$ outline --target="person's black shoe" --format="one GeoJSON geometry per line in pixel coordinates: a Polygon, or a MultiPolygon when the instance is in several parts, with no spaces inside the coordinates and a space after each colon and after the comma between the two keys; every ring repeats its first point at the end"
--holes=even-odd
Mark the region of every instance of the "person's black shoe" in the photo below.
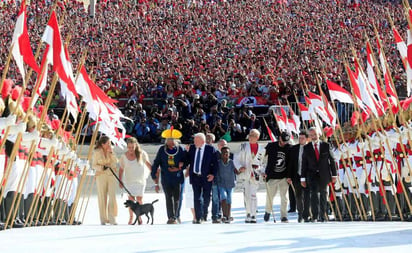
{"type": "Polygon", "coordinates": [[[265,211],[264,217],[264,221],[267,222],[269,221],[270,217],[270,213],[266,212],[265,211]]]}
{"type": "Polygon", "coordinates": [[[15,221],[14,222],[12,227],[15,228],[23,228],[24,226],[25,225],[19,222],[15,221]]]}
{"type": "Polygon", "coordinates": [[[298,217],[298,223],[302,223],[303,219],[301,214],[299,214],[298,217]]]}
{"type": "Polygon", "coordinates": [[[250,223],[257,223],[256,217],[254,216],[252,216],[251,219],[250,223]]]}
{"type": "Polygon", "coordinates": [[[4,224],[0,224],[0,231],[4,230],[4,224]]]}
{"type": "Polygon", "coordinates": [[[196,220],[195,219],[194,224],[202,224],[202,221],[200,220],[196,220]]]}
{"type": "Polygon", "coordinates": [[[245,220],[245,223],[251,223],[251,219],[250,214],[247,214],[247,216],[245,220]]]}
{"type": "Polygon", "coordinates": [[[316,219],[311,219],[312,223],[317,223],[319,221],[316,219]]]}
{"type": "Polygon", "coordinates": [[[222,222],[218,219],[213,219],[212,222],[212,224],[219,224],[222,222]]]}
{"type": "Polygon", "coordinates": [[[289,222],[287,218],[286,217],[282,217],[281,222],[284,223],[288,223],[289,222]]]}
{"type": "Polygon", "coordinates": [[[296,209],[290,209],[289,208],[288,213],[292,213],[296,212],[296,209]]]}
{"type": "Polygon", "coordinates": [[[176,220],[173,218],[169,218],[169,221],[168,219],[167,224],[177,224],[176,220]]]}
{"type": "Polygon", "coordinates": [[[304,221],[306,223],[308,223],[312,221],[308,218],[305,218],[304,221]]]}
{"type": "Polygon", "coordinates": [[[351,221],[351,217],[349,216],[344,216],[343,221],[348,222],[346,221],[351,221]]]}
{"type": "Polygon", "coordinates": [[[323,218],[322,218],[317,221],[320,223],[324,223],[326,220],[323,218]]]}

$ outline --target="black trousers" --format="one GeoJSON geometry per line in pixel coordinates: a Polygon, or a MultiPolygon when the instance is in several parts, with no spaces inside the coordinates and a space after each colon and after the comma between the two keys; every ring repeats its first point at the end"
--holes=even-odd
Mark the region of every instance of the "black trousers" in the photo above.
{"type": "Polygon", "coordinates": [[[180,199],[181,185],[179,184],[175,184],[177,185],[162,185],[165,194],[166,204],[168,219],[177,219],[179,216],[178,212],[180,199]]]}
{"type": "MultiPolygon", "coordinates": [[[[299,181],[293,181],[293,185],[295,189],[295,193],[293,194],[293,188],[291,193],[294,197],[296,203],[296,207],[298,211],[298,214],[301,215],[305,219],[309,217],[310,201],[310,192],[308,188],[309,187],[304,188],[301,186],[301,182],[299,181]]],[[[292,209],[292,204],[291,207],[292,209]]]]}
{"type": "Polygon", "coordinates": [[[210,201],[211,195],[212,182],[207,182],[206,178],[194,176],[195,177],[193,180],[192,184],[194,196],[194,206],[197,220],[204,219],[206,219],[208,213],[208,209],[210,201]]]}
{"type": "MultiPolygon", "coordinates": [[[[288,193],[289,199],[289,208],[291,211],[295,211],[296,209],[296,200],[297,202],[295,194],[291,185],[289,185],[288,193]]],[[[295,191],[296,190],[296,186],[294,182],[295,191]]]]}
{"type": "Polygon", "coordinates": [[[325,219],[325,215],[327,210],[327,185],[321,185],[320,182],[320,178],[319,174],[315,174],[308,178],[308,186],[310,193],[310,202],[312,214],[312,218],[315,219],[325,219]]]}

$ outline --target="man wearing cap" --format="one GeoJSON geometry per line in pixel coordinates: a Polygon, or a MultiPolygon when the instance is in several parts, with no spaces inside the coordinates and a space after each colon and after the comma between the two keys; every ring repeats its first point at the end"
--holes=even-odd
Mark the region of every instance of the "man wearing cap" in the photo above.
{"type": "MultiPolygon", "coordinates": [[[[288,201],[287,194],[289,186],[287,180],[288,175],[287,164],[287,159],[288,155],[291,145],[288,143],[290,139],[290,135],[286,132],[282,132],[278,142],[269,143],[266,147],[267,165],[265,170],[265,174],[263,175],[266,180],[266,188],[267,192],[265,213],[264,217],[264,221],[267,222],[268,221],[273,210],[273,200],[279,189],[281,201],[281,206],[280,210],[281,214],[281,222],[285,223],[288,222],[287,213],[287,203],[288,201]]],[[[274,218],[274,222],[276,222],[275,216],[274,218]]]]}
{"type": "Polygon", "coordinates": [[[337,174],[335,163],[330,145],[328,143],[320,141],[315,127],[309,128],[309,136],[312,141],[305,145],[302,158],[301,184],[304,188],[308,187],[310,194],[310,198],[312,217],[312,221],[315,222],[318,220],[322,222],[326,221],[327,201],[326,197],[327,191],[327,186],[330,182],[335,183],[337,174]],[[317,196],[319,192],[320,197],[317,196]]]}

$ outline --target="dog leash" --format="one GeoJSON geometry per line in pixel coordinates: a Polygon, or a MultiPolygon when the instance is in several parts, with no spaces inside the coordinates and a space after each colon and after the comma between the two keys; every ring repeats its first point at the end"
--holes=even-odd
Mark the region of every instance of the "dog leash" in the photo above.
{"type": "Polygon", "coordinates": [[[109,167],[110,170],[115,177],[118,181],[123,187],[123,189],[125,189],[127,193],[131,196],[133,196],[130,191],[126,188],[124,184],[112,169],[112,168],[109,167]]]}

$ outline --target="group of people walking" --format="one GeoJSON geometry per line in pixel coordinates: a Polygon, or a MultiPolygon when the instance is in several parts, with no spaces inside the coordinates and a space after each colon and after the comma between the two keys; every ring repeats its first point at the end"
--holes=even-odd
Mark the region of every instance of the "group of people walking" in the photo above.
{"type": "MultiPolygon", "coordinates": [[[[193,208],[193,223],[198,224],[207,221],[210,202],[212,202],[212,223],[229,223],[233,220],[231,213],[232,193],[236,185],[243,190],[244,202],[246,214],[245,223],[256,223],[257,203],[257,193],[260,182],[264,182],[266,186],[266,203],[264,220],[269,221],[271,214],[276,222],[273,212],[273,198],[279,193],[281,200],[280,216],[282,222],[288,222],[287,211],[289,184],[294,189],[299,217],[297,221],[326,221],[327,185],[335,180],[337,174],[335,163],[328,143],[320,142],[315,129],[309,129],[308,133],[303,131],[299,134],[299,143],[293,147],[290,143],[290,135],[285,132],[281,133],[278,141],[265,144],[259,143],[260,132],[256,129],[249,131],[248,142],[240,143],[240,150],[233,155],[225,140],[218,140],[216,148],[213,144],[215,140],[213,134],[198,133],[194,135],[194,143],[185,147],[179,144],[180,132],[174,129],[167,129],[162,135],[166,143],[159,148],[153,163],[149,161],[147,153],[141,149],[135,138],[128,138],[128,150],[120,159],[119,177],[122,182],[119,187],[127,187],[132,195],[128,198],[141,203],[149,172],[154,181],[157,193],[162,188],[165,194],[167,214],[167,225],[180,223],[180,212],[184,195],[188,206],[193,208]],[[309,136],[312,141],[307,145],[309,136]]],[[[117,212],[115,194],[115,172],[117,159],[113,153],[109,138],[102,136],[98,142],[93,163],[96,173],[101,224],[109,223],[115,225],[117,212]]],[[[130,210],[130,225],[133,219],[133,214],[130,210]]]]}

